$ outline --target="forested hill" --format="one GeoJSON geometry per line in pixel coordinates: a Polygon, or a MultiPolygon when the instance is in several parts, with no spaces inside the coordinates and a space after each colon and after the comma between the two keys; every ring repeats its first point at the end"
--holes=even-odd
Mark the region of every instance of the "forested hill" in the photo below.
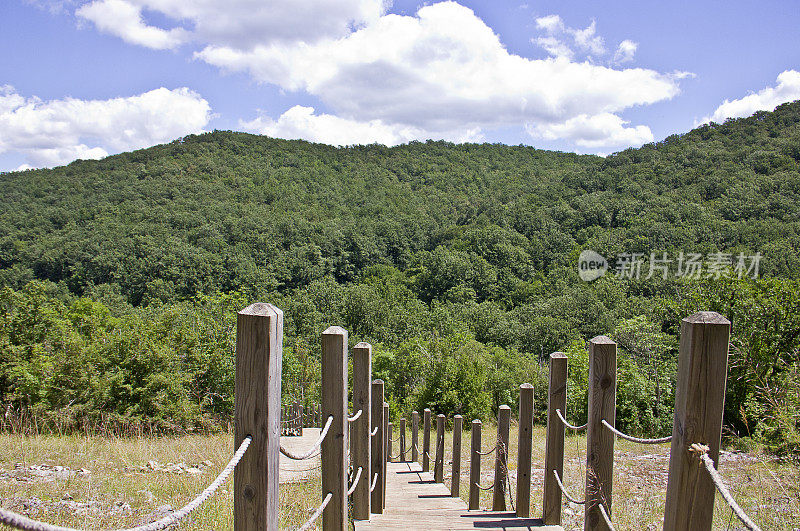
{"type": "MultiPolygon", "coordinates": [[[[407,341],[427,342],[423,350],[434,357],[467,342],[511,358],[540,357],[598,333],[610,334],[630,326],[657,334],[667,361],[673,353],[678,318],[696,306],[733,313],[731,292],[754,289],[748,282],[606,277],[591,284],[580,281],[576,269],[579,252],[590,248],[609,258],[628,253],[709,254],[716,252],[762,256],[759,273],[780,293],[792,292],[800,272],[800,101],[746,118],[704,126],[687,133],[603,158],[492,144],[412,143],[392,148],[375,145],[343,148],[229,132],[193,135],[165,145],[53,169],[0,174],[0,284],[7,287],[2,301],[5,369],[21,361],[9,349],[42,340],[12,336],[14,314],[35,285],[48,292],[44,299],[75,307],[76,296],[108,308],[112,315],[162,315],[169,308],[197,308],[209,300],[271,300],[287,309],[288,358],[316,344],[316,334],[328,323],[349,327],[354,337],[382,344],[393,362],[413,365],[418,353],[407,341]]],[[[396,404],[407,404],[422,393],[438,393],[414,381],[388,383],[396,404]]],[[[13,376],[5,375],[3,400],[19,400],[13,376]]],[[[203,408],[203,387],[185,369],[203,408]]],[[[485,407],[503,400],[499,382],[485,407]]],[[[781,349],[795,348],[791,338],[781,349]]]]}

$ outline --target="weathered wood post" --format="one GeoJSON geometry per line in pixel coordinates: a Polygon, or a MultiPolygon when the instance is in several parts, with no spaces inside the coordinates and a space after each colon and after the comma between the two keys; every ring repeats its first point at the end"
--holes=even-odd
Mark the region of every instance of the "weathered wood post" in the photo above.
{"type": "Polygon", "coordinates": [[[492,509],[494,511],[505,511],[506,507],[505,494],[507,471],[509,440],[510,420],[510,407],[506,405],[501,405],[498,410],[498,420],[497,443],[498,447],[496,453],[492,509]]]}
{"type": "Polygon", "coordinates": [[[371,513],[383,513],[383,493],[385,485],[384,477],[386,472],[385,457],[386,449],[384,431],[383,405],[384,401],[384,384],[383,380],[377,379],[372,382],[372,392],[371,439],[371,457],[372,461],[371,465],[373,477],[370,477],[370,485],[374,476],[377,472],[378,476],[374,489],[371,494],[371,513]]]}
{"type": "Polygon", "coordinates": [[[717,467],[718,463],[727,372],[727,361],[729,349],[730,321],[716,312],[699,312],[682,320],[676,388],[675,406],[665,510],[664,531],[671,531],[688,529],[702,531],[711,530],[715,492],[715,487],[709,475],[689,449],[694,442],[709,446],[709,456],[717,467]]]}
{"type": "Polygon", "coordinates": [[[557,525],[561,524],[562,493],[555,479],[553,471],[557,473],[559,477],[563,477],[564,448],[565,426],[557,416],[556,408],[566,415],[567,358],[563,353],[557,352],[550,355],[547,419],[543,497],[543,524],[548,525],[557,525]]]}
{"type": "Polygon", "coordinates": [[[431,409],[425,408],[423,414],[423,445],[422,468],[422,472],[428,472],[430,469],[430,441],[431,419],[431,409]]]}
{"type": "Polygon", "coordinates": [[[534,389],[530,383],[524,383],[520,386],[519,409],[519,421],[516,494],[517,494],[516,516],[526,518],[530,516],[531,464],[532,458],[533,413],[534,389]]]}
{"type": "Polygon", "coordinates": [[[333,496],[323,512],[323,527],[327,530],[344,531],[347,527],[347,455],[346,457],[348,387],[347,383],[348,373],[347,353],[348,332],[340,327],[332,326],[323,332],[321,337],[322,349],[322,400],[323,418],[333,417],[330,429],[321,446],[321,459],[322,491],[323,499],[329,492],[333,496]]]}
{"type": "Polygon", "coordinates": [[[299,401],[295,401],[294,406],[294,416],[295,420],[294,423],[297,436],[303,436],[302,410],[302,406],[299,401]]]}
{"type": "Polygon", "coordinates": [[[587,468],[585,493],[586,497],[584,531],[593,530],[607,531],[608,527],[600,512],[599,505],[603,505],[608,515],[611,516],[612,498],[613,466],[615,435],[608,429],[600,422],[605,419],[611,426],[615,426],[616,400],[616,343],[604,336],[597,336],[589,341],[588,412],[586,464],[587,468]]]}
{"type": "MultiPolygon", "coordinates": [[[[383,412],[384,432],[385,436],[388,432],[388,420],[390,415],[389,406],[388,402],[384,402],[383,407],[383,412]]],[[[388,474],[388,467],[385,462],[385,472],[383,476],[382,506],[385,510],[386,504],[386,486],[388,474]]],[[[388,449],[385,449],[384,452],[385,459],[388,461],[389,456],[388,449]]],[[[384,441],[384,448],[387,447],[387,443],[384,441]]]]}
{"type": "Polygon", "coordinates": [[[373,475],[371,468],[371,445],[370,437],[371,415],[371,345],[362,341],[353,348],[353,394],[352,398],[354,415],[361,411],[360,417],[353,421],[350,430],[350,437],[351,453],[354,470],[362,469],[361,479],[352,494],[353,514],[353,520],[368,520],[370,516],[370,488],[373,475]]]}
{"type": "Polygon", "coordinates": [[[452,459],[451,476],[451,496],[455,497],[459,497],[460,493],[461,456],[461,446],[463,417],[460,415],[455,415],[454,418],[453,444],[452,451],[453,455],[452,459]]]}
{"type": "Polygon", "coordinates": [[[393,456],[393,423],[388,421],[387,436],[387,460],[391,463],[393,456]]]}
{"type": "Polygon", "coordinates": [[[413,411],[412,414],[412,461],[417,463],[419,458],[418,445],[418,437],[419,419],[419,415],[417,411],[413,411]]]}
{"type": "Polygon", "coordinates": [[[480,490],[478,487],[480,480],[481,456],[481,434],[482,422],[476,419],[471,422],[471,440],[470,463],[469,507],[469,510],[479,510],[479,505],[480,490]]]}
{"type": "Polygon", "coordinates": [[[444,454],[445,416],[442,414],[438,414],[437,417],[437,432],[436,430],[437,441],[434,470],[434,481],[438,483],[443,483],[444,479],[443,468],[444,454]]]}
{"type": "Polygon", "coordinates": [[[256,303],[240,311],[237,316],[235,397],[235,449],[248,436],[252,438],[249,448],[234,471],[234,527],[236,531],[277,531],[279,527],[279,494],[278,477],[280,434],[281,384],[283,331],[283,312],[272,304],[256,303]]]}
{"type": "Polygon", "coordinates": [[[405,436],[406,428],[406,419],[401,417],[400,422],[399,434],[400,454],[400,462],[406,462],[406,440],[405,436]]]}

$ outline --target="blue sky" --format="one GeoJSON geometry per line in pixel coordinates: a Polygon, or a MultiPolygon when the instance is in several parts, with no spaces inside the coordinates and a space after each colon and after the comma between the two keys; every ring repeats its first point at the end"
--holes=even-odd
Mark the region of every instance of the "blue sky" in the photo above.
{"type": "Polygon", "coordinates": [[[705,121],[742,116],[800,98],[800,11],[794,1],[661,2],[633,1],[430,2],[353,0],[1,0],[0,11],[0,171],[65,164],[77,158],[95,158],[165,142],[193,132],[228,129],[343,145],[376,142],[390,145],[426,138],[530,145],[548,149],[605,154],[684,132],[705,121]]]}

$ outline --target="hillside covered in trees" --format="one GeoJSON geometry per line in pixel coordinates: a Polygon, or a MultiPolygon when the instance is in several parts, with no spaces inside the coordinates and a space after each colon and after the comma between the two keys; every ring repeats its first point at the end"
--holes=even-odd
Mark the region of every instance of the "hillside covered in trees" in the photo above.
{"type": "MultiPolygon", "coordinates": [[[[331,323],[346,327],[353,343],[364,339],[375,346],[374,370],[386,381],[393,414],[405,414],[418,403],[471,417],[486,417],[502,403],[514,404],[517,385],[527,380],[544,390],[547,354],[561,349],[570,355],[569,413],[573,419],[585,418],[586,339],[598,334],[609,335],[619,343],[618,423],[628,432],[660,435],[670,431],[679,320],[697,310],[716,310],[732,320],[733,332],[725,420],[729,433],[758,440],[781,452],[800,452],[800,124],[800,101],[746,118],[714,124],[603,158],[537,150],[526,146],[416,142],[392,148],[376,145],[343,148],[218,131],[96,161],[78,161],[62,168],[0,174],[0,401],[9,413],[25,411],[73,426],[99,417],[156,423],[167,428],[211,425],[231,412],[233,400],[233,329],[236,311],[256,299],[271,302],[286,310],[284,395],[310,400],[318,397],[318,334],[331,323]],[[589,283],[578,278],[578,258],[583,249],[592,249],[611,261],[608,275],[589,283]],[[682,274],[677,259],[694,254],[707,259],[691,274],[682,274]],[[614,258],[640,256],[641,275],[615,267],[614,258]],[[750,261],[747,275],[735,269],[740,256],[759,256],[757,280],[750,261]],[[654,258],[669,257],[669,275],[650,274],[654,258]],[[724,257],[731,267],[708,269],[710,256],[724,257]]],[[[547,397],[537,390],[538,408],[547,397]]]]}

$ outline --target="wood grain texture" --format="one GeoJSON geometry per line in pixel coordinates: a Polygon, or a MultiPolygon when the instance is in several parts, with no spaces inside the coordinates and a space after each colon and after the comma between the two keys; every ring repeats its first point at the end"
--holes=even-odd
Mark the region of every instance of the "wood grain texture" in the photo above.
{"type": "MultiPolygon", "coordinates": [[[[372,382],[372,411],[370,433],[377,428],[375,435],[371,435],[371,447],[372,471],[373,477],[377,472],[378,476],[375,488],[371,494],[371,513],[383,513],[383,492],[385,488],[385,474],[386,468],[385,461],[385,453],[386,451],[384,429],[383,407],[384,399],[384,384],[383,380],[377,379],[372,382]]],[[[370,483],[373,481],[371,476],[370,483]]]]}
{"type": "Polygon", "coordinates": [[[406,419],[401,417],[399,427],[399,433],[400,455],[400,461],[403,462],[407,460],[406,457],[407,450],[406,445],[406,419]]]}
{"type": "Polygon", "coordinates": [[[479,510],[480,489],[478,487],[480,480],[481,456],[481,436],[482,422],[476,419],[471,422],[470,466],[469,501],[468,506],[469,510],[479,510]]]}
{"type": "Polygon", "coordinates": [[[451,476],[451,496],[455,497],[459,497],[460,493],[461,458],[462,437],[463,417],[460,415],[455,415],[453,425],[452,463],[451,476]]]}
{"type": "Polygon", "coordinates": [[[547,524],[561,524],[562,493],[553,475],[554,470],[563,478],[565,426],[557,416],[556,409],[560,409],[565,416],[566,410],[568,363],[567,356],[559,351],[550,355],[548,396],[543,493],[543,521],[547,524]]]}
{"type": "Polygon", "coordinates": [[[332,496],[322,515],[324,529],[328,531],[344,531],[347,527],[347,457],[346,453],[347,435],[348,371],[347,354],[348,332],[340,327],[330,327],[322,333],[321,339],[322,347],[322,362],[321,366],[322,380],[321,390],[323,418],[333,417],[331,427],[321,446],[322,470],[322,494],[323,498],[330,492],[332,496]]]}
{"type": "Polygon", "coordinates": [[[692,443],[706,444],[710,449],[709,455],[717,467],[719,454],[729,347],[730,323],[726,318],[714,312],[700,312],[682,320],[681,329],[674,418],[665,509],[664,530],[671,531],[688,529],[703,531],[711,529],[715,494],[715,488],[707,472],[698,464],[698,460],[688,450],[692,443]]]}
{"type": "Polygon", "coordinates": [[[419,429],[419,413],[416,411],[412,411],[412,438],[411,449],[412,455],[411,460],[418,463],[419,457],[419,453],[418,449],[419,441],[418,433],[419,429]]]}
{"type": "Polygon", "coordinates": [[[256,303],[242,310],[237,314],[234,449],[238,447],[246,436],[252,437],[251,445],[234,471],[234,530],[239,531],[277,531],[279,527],[279,463],[283,321],[283,312],[272,304],[256,303]]]}
{"type": "Polygon", "coordinates": [[[607,512],[611,517],[615,435],[600,422],[604,419],[611,425],[615,427],[616,399],[616,343],[604,336],[597,336],[589,341],[589,360],[587,450],[586,464],[587,468],[584,531],[593,530],[608,531],[608,527],[599,511],[599,504],[603,504],[607,512]]]}
{"type": "Polygon", "coordinates": [[[360,342],[353,349],[353,391],[352,400],[354,413],[362,412],[360,417],[351,423],[350,430],[350,439],[351,457],[354,469],[362,468],[361,478],[352,495],[353,515],[354,520],[370,519],[370,488],[373,475],[371,470],[371,451],[370,430],[372,413],[371,408],[372,379],[371,372],[372,346],[368,343],[360,342]]]}
{"type": "Polygon", "coordinates": [[[445,435],[445,417],[442,413],[437,416],[437,428],[436,435],[437,443],[435,456],[434,473],[435,481],[439,483],[444,483],[444,457],[445,435]]]}
{"type": "Polygon", "coordinates": [[[506,511],[506,502],[505,498],[506,488],[507,466],[509,442],[510,420],[510,407],[506,405],[501,405],[498,410],[498,424],[497,439],[499,447],[496,453],[495,468],[492,508],[493,511],[506,511]]]}
{"type": "Polygon", "coordinates": [[[531,474],[532,456],[533,418],[534,388],[530,383],[524,383],[520,386],[519,409],[519,422],[517,476],[516,496],[517,500],[516,513],[517,517],[530,517],[530,511],[531,474]]]}
{"type": "Polygon", "coordinates": [[[392,422],[388,422],[387,431],[387,458],[390,463],[393,459],[394,454],[393,443],[393,438],[394,426],[392,422]]]}
{"type": "Polygon", "coordinates": [[[422,470],[426,472],[430,471],[430,442],[431,420],[431,410],[427,408],[423,412],[423,445],[422,466],[422,470]]]}

